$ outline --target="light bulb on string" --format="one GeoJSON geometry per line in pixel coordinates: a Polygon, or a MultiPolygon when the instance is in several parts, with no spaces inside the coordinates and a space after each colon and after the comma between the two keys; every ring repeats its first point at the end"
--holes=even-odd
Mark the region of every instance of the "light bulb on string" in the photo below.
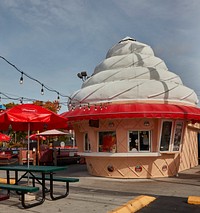
{"type": "Polygon", "coordinates": [[[21,72],[21,75],[19,83],[20,81],[20,84],[23,84],[23,72],[21,72]]]}
{"type": "Polygon", "coordinates": [[[59,102],[60,98],[59,93],[56,94],[58,94],[57,99],[59,102]]]}
{"type": "Polygon", "coordinates": [[[21,97],[20,102],[20,104],[23,104],[23,97],[21,97]]]}
{"type": "MultiPolygon", "coordinates": [[[[2,56],[0,54],[0,59],[2,59],[11,66],[18,71],[21,75],[20,80],[19,78],[19,83],[22,84],[23,84],[23,77],[25,76],[31,80],[36,82],[40,84],[41,86],[43,85],[43,87],[45,87],[42,89],[41,90],[42,95],[44,93],[44,88],[48,91],[58,93],[58,91],[56,91],[56,90],[49,87],[45,85],[44,85],[38,80],[35,78],[20,70],[16,65],[12,63],[2,56]]],[[[84,79],[85,81],[88,78],[87,75],[86,71],[82,72],[81,71],[81,75],[84,79]]],[[[69,96],[65,95],[64,96],[61,92],[59,95],[60,96],[65,97],[69,97],[67,98],[71,99],[69,96]]]]}
{"type": "Polygon", "coordinates": [[[44,95],[44,88],[43,87],[44,85],[42,83],[41,94],[42,95],[44,95]]]}

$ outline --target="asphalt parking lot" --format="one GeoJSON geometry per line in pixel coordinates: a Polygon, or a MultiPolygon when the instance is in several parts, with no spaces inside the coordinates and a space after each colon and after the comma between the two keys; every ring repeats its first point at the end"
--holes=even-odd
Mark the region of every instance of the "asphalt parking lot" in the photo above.
{"type": "Polygon", "coordinates": [[[189,205],[187,202],[187,198],[183,197],[162,196],[157,196],[157,198],[154,202],[150,203],[147,207],[145,207],[138,211],[138,213],[167,213],[171,212],[171,213],[175,212],[186,213],[199,213],[200,211],[200,206],[193,205],[189,205]]]}
{"type": "MultiPolygon", "coordinates": [[[[96,177],[90,176],[87,171],[86,165],[77,164],[73,164],[68,166],[67,171],[60,171],[58,176],[68,176],[80,178],[80,182],[70,184],[70,192],[68,197],[61,200],[51,201],[48,195],[46,200],[42,205],[25,210],[21,208],[20,203],[17,196],[13,194],[9,200],[0,201],[0,212],[5,213],[31,212],[35,213],[40,212],[46,212],[51,213],[55,212],[86,213],[106,213],[141,195],[147,195],[156,197],[156,200],[137,212],[160,212],[164,213],[171,212],[200,212],[200,205],[191,205],[187,203],[187,198],[192,195],[196,196],[200,196],[200,165],[194,168],[181,173],[180,173],[178,177],[149,179],[141,179],[137,180],[127,179],[126,180],[96,177]]],[[[63,186],[60,182],[57,186],[57,190],[61,192],[63,186]]],[[[1,178],[4,174],[0,171],[1,178]]]]}

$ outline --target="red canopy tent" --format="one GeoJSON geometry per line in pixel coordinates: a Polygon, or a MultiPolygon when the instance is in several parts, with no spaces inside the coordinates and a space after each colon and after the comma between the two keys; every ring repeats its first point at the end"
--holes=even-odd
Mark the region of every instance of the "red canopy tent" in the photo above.
{"type": "Polygon", "coordinates": [[[85,120],[93,119],[122,118],[161,118],[182,119],[191,120],[195,122],[199,122],[200,120],[200,108],[192,106],[179,105],[171,104],[152,104],[132,103],[128,103],[126,104],[115,104],[105,105],[105,108],[103,105],[97,106],[90,106],[90,108],[84,107],[75,109],[61,114],[61,116],[66,118],[70,121],[85,120]]]}

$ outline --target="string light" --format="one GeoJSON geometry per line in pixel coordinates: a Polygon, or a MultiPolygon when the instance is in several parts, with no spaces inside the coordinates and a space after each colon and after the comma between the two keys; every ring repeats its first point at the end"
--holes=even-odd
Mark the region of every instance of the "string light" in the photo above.
{"type": "MultiPolygon", "coordinates": [[[[25,102],[29,102],[27,103],[39,101],[42,103],[45,103],[45,101],[41,101],[37,99],[30,98],[24,97],[11,97],[10,94],[5,94],[7,93],[0,92],[0,101],[1,103],[1,99],[8,100],[8,99],[11,100],[15,101],[19,101],[20,105],[21,104],[25,102]]],[[[68,106],[67,102],[68,104],[67,100],[66,102],[59,102],[60,105],[68,106]]]]}
{"type": "MultiPolygon", "coordinates": [[[[7,59],[2,56],[0,56],[0,58],[4,60],[6,62],[11,66],[15,68],[21,75],[19,83],[22,84],[24,80],[24,76],[25,76],[30,79],[36,82],[42,86],[41,90],[41,94],[44,95],[44,89],[48,90],[48,91],[57,93],[57,100],[60,100],[60,96],[63,97],[65,97],[69,99],[68,104],[67,104],[70,110],[75,110],[75,105],[72,105],[71,100],[76,101],[80,103],[79,107],[80,109],[82,108],[81,103],[80,101],[74,99],[74,98],[67,96],[69,95],[64,95],[59,92],[56,90],[51,88],[46,85],[43,84],[43,83],[27,74],[18,68],[13,64],[7,60],[7,59]]],[[[0,92],[0,94],[2,94],[8,99],[17,100],[23,103],[23,101],[37,101],[36,99],[32,99],[20,97],[16,98],[11,98],[7,95],[0,92]]],[[[85,79],[85,81],[88,77],[86,72],[84,71],[85,72],[81,72],[82,77],[86,78],[85,79]]],[[[89,110],[90,110],[90,105],[88,102],[87,107],[83,105],[84,112],[86,108],[89,110]]],[[[104,108],[107,109],[107,106],[105,105],[100,104],[100,109],[102,110],[104,105],[104,108]]],[[[95,103],[95,112],[97,109],[97,107],[95,103]]],[[[61,104],[63,104],[62,102],[61,104]]]]}
{"type": "Polygon", "coordinates": [[[42,95],[44,95],[44,85],[42,83],[41,94],[42,95]]]}
{"type": "Polygon", "coordinates": [[[58,102],[60,99],[59,92],[56,94],[58,94],[57,98],[58,102]]]}
{"type": "Polygon", "coordinates": [[[23,104],[23,96],[20,100],[20,103],[23,104]]]}
{"type": "Polygon", "coordinates": [[[81,105],[81,103],[78,107],[78,105],[72,105],[72,107],[69,107],[69,110],[75,111],[73,110],[79,109],[79,110],[83,109],[83,111],[86,111],[86,108],[89,112],[91,109],[94,109],[94,111],[100,110],[102,111],[103,109],[107,109],[109,104],[111,103],[109,102],[106,103],[92,104],[87,103],[89,104],[85,105],[81,105]]]}
{"type": "Polygon", "coordinates": [[[44,90],[44,88],[49,91],[51,92],[55,92],[56,93],[60,95],[58,96],[67,97],[68,99],[72,99],[67,95],[65,95],[60,93],[56,90],[51,88],[48,86],[43,84],[43,83],[27,74],[18,68],[4,57],[2,56],[0,56],[1,60],[2,59],[6,62],[11,66],[15,68],[20,74],[21,72],[20,83],[21,84],[22,84],[24,80],[24,76],[25,76],[30,79],[36,82],[42,86],[43,88],[43,92],[44,90]]]}
{"type": "Polygon", "coordinates": [[[20,81],[20,84],[23,84],[23,72],[21,72],[21,75],[19,83],[20,81]]]}

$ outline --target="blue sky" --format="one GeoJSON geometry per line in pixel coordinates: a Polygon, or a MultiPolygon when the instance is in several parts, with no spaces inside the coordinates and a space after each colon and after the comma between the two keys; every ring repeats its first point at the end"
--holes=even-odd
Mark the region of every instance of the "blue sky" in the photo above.
{"type": "MultiPolygon", "coordinates": [[[[132,37],[141,42],[148,44],[153,48],[155,55],[164,60],[169,70],[179,75],[185,85],[195,90],[200,97],[200,50],[199,46],[200,42],[200,4],[199,0],[170,0],[166,1],[156,0],[56,0],[0,0],[0,56],[4,57],[22,71],[41,82],[45,85],[67,96],[70,95],[81,87],[82,81],[77,77],[77,73],[86,70],[88,75],[92,74],[95,67],[98,64],[104,59],[108,50],[115,44],[123,38],[127,36],[132,37]]],[[[24,76],[24,83],[20,86],[19,81],[21,75],[18,71],[1,59],[0,60],[0,92],[7,94],[10,97],[23,97],[47,101],[47,100],[54,101],[57,97],[56,93],[45,90],[43,95],[40,94],[41,86],[37,83],[29,79],[24,76]]],[[[12,102],[14,100],[6,99],[2,94],[2,103],[12,102]]],[[[61,97],[61,102],[66,104],[67,98],[61,97]]],[[[67,111],[67,107],[63,105],[60,112],[67,111]]]]}

